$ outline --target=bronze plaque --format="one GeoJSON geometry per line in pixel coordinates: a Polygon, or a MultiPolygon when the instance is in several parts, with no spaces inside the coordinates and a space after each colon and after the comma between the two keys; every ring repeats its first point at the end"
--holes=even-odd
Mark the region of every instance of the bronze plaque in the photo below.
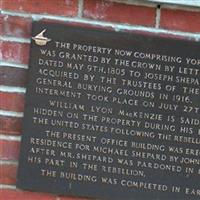
{"type": "Polygon", "coordinates": [[[29,70],[29,82],[26,95],[26,103],[23,124],[23,133],[17,183],[18,188],[53,193],[104,199],[165,200],[174,199],[178,200],[195,199],[200,199],[200,89],[199,85],[200,77],[200,43],[196,42],[162,38],[129,33],[78,28],[56,24],[37,22],[33,24],[29,70]]]}

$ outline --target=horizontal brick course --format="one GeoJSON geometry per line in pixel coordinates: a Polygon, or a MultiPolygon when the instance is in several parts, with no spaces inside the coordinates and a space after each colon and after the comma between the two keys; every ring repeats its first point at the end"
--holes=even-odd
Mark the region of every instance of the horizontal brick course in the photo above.
{"type": "Polygon", "coordinates": [[[166,29],[182,31],[191,32],[200,32],[200,12],[186,11],[182,10],[168,9],[165,8],[161,9],[161,14],[160,27],[166,29]]]}
{"type": "Polygon", "coordinates": [[[22,118],[14,117],[0,116],[0,134],[9,135],[21,135],[22,129],[22,118]]]}
{"type": "Polygon", "coordinates": [[[77,4],[77,0],[57,0],[59,1],[53,0],[15,0],[13,3],[13,0],[2,0],[2,8],[6,10],[10,10],[19,12],[23,12],[43,14],[59,15],[66,16],[75,16],[77,13],[78,8],[77,4]]]}
{"type": "Polygon", "coordinates": [[[19,150],[20,142],[16,141],[2,140],[0,140],[0,159],[5,160],[17,160],[19,156],[19,150]]]}
{"type": "Polygon", "coordinates": [[[1,77],[0,81],[0,85],[13,86],[25,87],[27,82],[27,70],[25,69],[16,68],[12,67],[0,66],[0,77],[1,77]]]}
{"type": "Polygon", "coordinates": [[[7,197],[5,198],[3,199],[5,200],[55,200],[55,197],[53,195],[42,193],[30,192],[26,191],[14,190],[6,189],[4,189],[0,191],[0,196],[3,197],[7,197]]]}
{"type": "Polygon", "coordinates": [[[5,110],[11,111],[22,112],[24,111],[24,94],[20,93],[12,93],[4,92],[0,92],[0,100],[1,98],[0,105],[0,109],[5,110]]]}
{"type": "Polygon", "coordinates": [[[154,26],[155,22],[156,8],[151,7],[139,6],[129,5],[118,3],[107,2],[102,0],[85,0],[83,16],[92,19],[99,20],[103,20],[107,21],[124,23],[148,26],[154,26]]]}
{"type": "Polygon", "coordinates": [[[2,26],[0,30],[0,34],[4,36],[9,36],[16,37],[29,38],[31,34],[31,22],[32,22],[31,18],[20,17],[16,16],[2,15],[0,15],[0,19],[2,19],[2,22],[1,26],[2,26]]]}
{"type": "MultiPolygon", "coordinates": [[[[63,196],[59,198],[59,200],[92,200],[91,198],[65,197],[63,196]]],[[[93,200],[94,200],[94,199],[93,200]]]]}
{"type": "Polygon", "coordinates": [[[0,165],[0,184],[9,184],[13,185],[17,182],[16,181],[17,165],[15,164],[4,164],[0,165]]]}

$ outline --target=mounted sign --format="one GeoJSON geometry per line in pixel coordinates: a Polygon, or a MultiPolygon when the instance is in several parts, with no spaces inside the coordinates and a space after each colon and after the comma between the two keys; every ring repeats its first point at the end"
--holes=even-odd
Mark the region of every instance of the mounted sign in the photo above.
{"type": "Polygon", "coordinates": [[[79,28],[56,24],[36,22],[33,24],[29,71],[29,83],[27,88],[25,112],[23,122],[23,133],[17,183],[17,187],[30,190],[106,199],[132,199],[136,200],[147,199],[151,200],[156,199],[200,199],[200,193],[200,71],[200,43],[133,34],[127,33],[79,28]]]}

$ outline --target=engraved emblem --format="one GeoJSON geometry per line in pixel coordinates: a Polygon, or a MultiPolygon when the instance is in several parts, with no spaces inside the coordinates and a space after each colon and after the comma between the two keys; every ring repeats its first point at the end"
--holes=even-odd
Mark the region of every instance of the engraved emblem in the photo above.
{"type": "Polygon", "coordinates": [[[47,43],[48,42],[52,40],[46,37],[45,38],[43,34],[47,31],[46,30],[45,28],[43,31],[38,34],[34,37],[31,38],[35,41],[35,42],[37,45],[42,46],[46,45],[47,43]]]}

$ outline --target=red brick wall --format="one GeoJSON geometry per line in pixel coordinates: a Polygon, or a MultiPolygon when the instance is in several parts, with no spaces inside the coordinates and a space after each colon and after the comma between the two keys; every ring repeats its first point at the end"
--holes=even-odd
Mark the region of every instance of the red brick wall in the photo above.
{"type": "Polygon", "coordinates": [[[78,200],[78,198],[64,197],[59,197],[54,195],[29,192],[16,189],[15,185],[21,135],[21,125],[24,107],[24,95],[27,81],[28,55],[29,50],[31,23],[32,20],[42,20],[55,21],[65,23],[70,23],[77,26],[92,26],[103,29],[113,29],[117,31],[130,31],[140,32],[146,34],[154,34],[161,35],[165,37],[173,37],[190,40],[200,40],[200,9],[195,9],[183,7],[174,7],[163,5],[161,6],[142,2],[141,6],[138,2],[132,5],[101,0],[0,0],[0,7],[1,11],[0,18],[0,189],[0,200],[59,200],[78,200]]]}

